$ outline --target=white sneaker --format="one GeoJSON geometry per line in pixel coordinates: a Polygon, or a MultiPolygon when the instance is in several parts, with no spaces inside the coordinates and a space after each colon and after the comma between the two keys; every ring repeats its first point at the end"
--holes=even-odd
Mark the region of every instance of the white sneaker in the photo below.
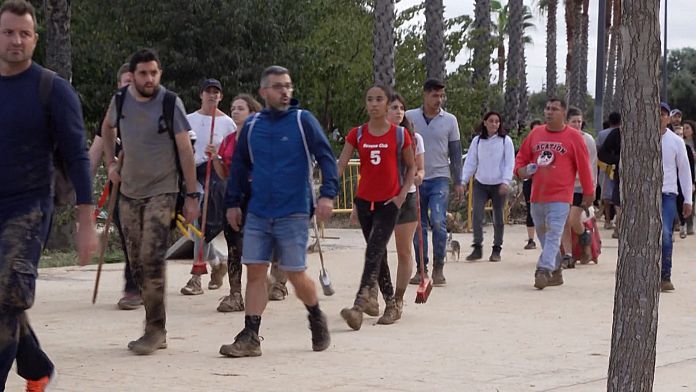
{"type": "Polygon", "coordinates": [[[680,238],[683,239],[687,237],[687,226],[686,224],[682,224],[680,227],[679,234],[680,238]]]}

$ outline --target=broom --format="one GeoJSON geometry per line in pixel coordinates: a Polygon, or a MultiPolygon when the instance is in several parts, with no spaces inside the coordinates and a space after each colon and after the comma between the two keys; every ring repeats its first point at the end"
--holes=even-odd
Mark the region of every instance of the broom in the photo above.
{"type": "MultiPolygon", "coordinates": [[[[212,159],[208,158],[206,165],[206,174],[204,188],[204,196],[203,209],[201,221],[201,227],[200,231],[204,234],[206,229],[209,195],[209,187],[210,183],[212,159]]],[[[191,273],[193,275],[199,275],[207,274],[207,267],[205,262],[203,259],[203,254],[205,242],[205,237],[200,238],[201,243],[198,249],[198,255],[192,266],[191,273]]],[[[212,116],[209,143],[213,145],[215,120],[217,109],[217,105],[215,105],[212,116]]]]}
{"type": "Polygon", "coordinates": [[[418,232],[419,249],[420,263],[419,261],[420,275],[420,283],[417,289],[415,303],[420,304],[426,303],[433,287],[432,281],[425,273],[423,246],[424,246],[423,240],[422,225],[420,205],[419,189],[416,186],[416,197],[418,224],[417,228],[418,232]]]}
{"type": "Polygon", "coordinates": [[[331,285],[331,281],[325,268],[324,262],[323,255],[321,248],[318,229],[317,225],[316,214],[313,217],[313,226],[316,239],[316,246],[319,253],[320,260],[321,264],[321,268],[319,276],[319,280],[324,294],[326,296],[332,296],[335,292],[331,285]]]}

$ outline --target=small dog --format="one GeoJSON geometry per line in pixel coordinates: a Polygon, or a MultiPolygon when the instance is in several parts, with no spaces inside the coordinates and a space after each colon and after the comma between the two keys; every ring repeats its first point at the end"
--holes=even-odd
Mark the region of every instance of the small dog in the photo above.
{"type": "Polygon", "coordinates": [[[460,249],[461,251],[460,243],[456,240],[452,240],[452,232],[448,232],[447,240],[446,245],[446,252],[448,260],[458,262],[460,257],[460,249]]]}

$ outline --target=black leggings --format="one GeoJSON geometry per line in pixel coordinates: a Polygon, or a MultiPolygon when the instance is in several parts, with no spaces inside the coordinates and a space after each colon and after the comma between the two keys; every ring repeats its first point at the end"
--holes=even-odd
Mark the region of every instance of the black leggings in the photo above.
{"type": "Polygon", "coordinates": [[[531,208],[531,204],[530,202],[531,198],[532,186],[532,179],[530,179],[523,181],[523,194],[525,199],[526,205],[526,227],[533,227],[535,226],[530,212],[531,208]]]}
{"type": "Polygon", "coordinates": [[[383,201],[372,202],[357,198],[354,201],[357,208],[358,217],[366,243],[364,267],[358,294],[364,290],[368,290],[378,283],[385,300],[390,300],[394,298],[394,290],[391,280],[389,267],[386,261],[386,247],[394,230],[399,210],[393,202],[385,205],[383,201]]]}

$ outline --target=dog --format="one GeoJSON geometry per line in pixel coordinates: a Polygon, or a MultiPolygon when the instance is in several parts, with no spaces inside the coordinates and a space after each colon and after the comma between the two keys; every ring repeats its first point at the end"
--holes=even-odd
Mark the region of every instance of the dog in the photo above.
{"type": "Polygon", "coordinates": [[[456,240],[452,240],[452,232],[448,232],[446,246],[446,252],[448,260],[458,262],[460,257],[460,252],[461,248],[460,243],[456,240]]]}

